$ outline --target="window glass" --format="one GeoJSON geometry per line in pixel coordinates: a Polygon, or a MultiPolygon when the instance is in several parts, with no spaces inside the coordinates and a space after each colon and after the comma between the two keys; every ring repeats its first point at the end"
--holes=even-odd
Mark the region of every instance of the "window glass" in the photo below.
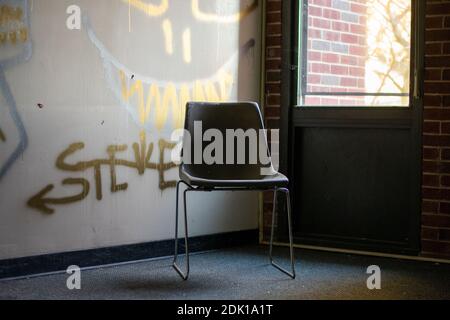
{"type": "Polygon", "coordinates": [[[299,59],[299,105],[308,106],[409,106],[410,89],[411,15],[411,0],[303,0],[300,6],[299,59]]]}

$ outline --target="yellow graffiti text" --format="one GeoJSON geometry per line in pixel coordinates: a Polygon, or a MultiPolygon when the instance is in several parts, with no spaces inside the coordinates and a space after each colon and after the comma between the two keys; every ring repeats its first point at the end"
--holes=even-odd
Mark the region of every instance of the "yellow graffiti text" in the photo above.
{"type": "MultiPolygon", "coordinates": [[[[110,189],[112,193],[128,190],[128,183],[117,183],[116,169],[119,167],[125,167],[133,169],[137,171],[139,175],[143,175],[147,170],[156,170],[159,174],[159,189],[162,190],[175,187],[176,181],[165,181],[165,174],[166,172],[176,167],[174,163],[165,161],[165,151],[175,149],[175,144],[162,139],[158,141],[159,155],[159,162],[151,162],[151,158],[154,150],[154,143],[147,144],[146,134],[142,131],[139,143],[135,143],[131,146],[134,152],[134,160],[127,160],[118,158],[117,155],[128,150],[128,145],[109,145],[106,150],[108,157],[104,159],[96,159],[88,161],[83,161],[75,163],[69,163],[67,159],[84,149],[85,144],[81,142],[72,144],[57,157],[56,166],[59,170],[75,173],[76,172],[81,173],[91,169],[93,170],[93,177],[95,181],[96,199],[100,201],[103,197],[102,176],[102,167],[108,167],[111,181],[110,189]]],[[[32,208],[44,213],[51,214],[55,211],[47,205],[61,205],[81,201],[87,197],[90,191],[89,181],[79,178],[63,180],[62,185],[71,185],[78,184],[82,186],[82,192],[74,196],[65,198],[46,198],[47,194],[55,188],[53,184],[48,185],[28,200],[27,205],[32,208]]]]}
{"type": "Polygon", "coordinates": [[[28,39],[28,30],[25,26],[23,20],[24,16],[23,11],[21,7],[15,7],[7,5],[2,5],[0,8],[0,26],[4,30],[0,34],[0,45],[5,45],[9,43],[13,45],[17,44],[19,42],[26,42],[28,39]]]}
{"type": "Polygon", "coordinates": [[[28,30],[27,28],[23,28],[17,31],[4,32],[0,32],[0,45],[4,45],[8,43],[15,45],[19,42],[20,42],[24,43],[28,41],[28,30]]]}
{"type": "Polygon", "coordinates": [[[8,5],[2,5],[0,8],[0,26],[3,26],[9,23],[14,22],[21,22],[23,18],[23,11],[21,7],[16,7],[8,5]]]}

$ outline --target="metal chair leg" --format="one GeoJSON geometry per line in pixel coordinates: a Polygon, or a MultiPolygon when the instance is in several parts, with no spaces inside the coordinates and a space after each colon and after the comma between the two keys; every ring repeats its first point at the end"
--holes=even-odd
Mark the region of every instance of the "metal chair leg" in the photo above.
{"type": "Polygon", "coordinates": [[[189,276],[189,259],[188,236],[188,229],[187,212],[186,195],[189,189],[185,190],[183,195],[184,207],[184,214],[185,236],[185,246],[186,272],[184,273],[180,268],[177,263],[178,253],[178,230],[179,196],[179,188],[182,181],[177,182],[176,197],[177,197],[176,202],[176,215],[175,238],[175,250],[173,263],[173,267],[183,280],[187,280],[189,276]]]}
{"type": "Polygon", "coordinates": [[[273,207],[272,220],[271,233],[270,244],[270,248],[269,255],[271,264],[276,268],[289,276],[293,279],[296,279],[295,266],[294,252],[293,245],[293,240],[291,220],[291,206],[290,199],[289,190],[285,188],[276,189],[274,191],[274,196],[273,207]],[[286,195],[287,207],[287,213],[289,234],[290,248],[290,254],[291,272],[286,270],[276,263],[274,262],[273,255],[273,246],[274,230],[275,220],[277,201],[277,195],[278,191],[282,191],[286,195]]]}

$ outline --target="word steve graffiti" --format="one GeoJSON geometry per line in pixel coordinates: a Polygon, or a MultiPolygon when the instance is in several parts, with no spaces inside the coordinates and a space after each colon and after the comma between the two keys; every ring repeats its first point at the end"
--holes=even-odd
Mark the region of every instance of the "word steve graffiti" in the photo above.
{"type": "MultiPolygon", "coordinates": [[[[102,166],[109,167],[110,177],[111,182],[110,189],[112,193],[128,190],[128,183],[117,184],[116,167],[124,167],[135,169],[139,175],[143,175],[148,169],[159,171],[159,188],[162,190],[175,187],[176,181],[165,181],[165,173],[177,166],[172,162],[165,162],[165,152],[174,148],[176,145],[161,138],[158,143],[159,151],[159,162],[152,162],[151,159],[154,149],[154,143],[147,144],[145,133],[141,133],[140,143],[134,143],[132,147],[134,152],[135,161],[131,161],[117,158],[117,154],[128,150],[128,145],[111,145],[107,147],[108,158],[80,162],[73,164],[67,162],[68,158],[78,152],[84,149],[85,145],[81,142],[72,144],[59,155],[56,161],[56,167],[61,170],[68,172],[84,172],[89,169],[93,169],[93,175],[96,187],[96,197],[99,201],[103,199],[102,180],[102,166]]],[[[28,200],[27,205],[32,208],[46,214],[51,214],[56,211],[48,205],[62,205],[76,202],[84,200],[88,195],[90,191],[90,182],[83,178],[71,178],[62,181],[62,185],[79,185],[83,188],[80,193],[74,196],[63,198],[47,198],[46,195],[55,188],[53,184],[48,185],[28,200]]]]}

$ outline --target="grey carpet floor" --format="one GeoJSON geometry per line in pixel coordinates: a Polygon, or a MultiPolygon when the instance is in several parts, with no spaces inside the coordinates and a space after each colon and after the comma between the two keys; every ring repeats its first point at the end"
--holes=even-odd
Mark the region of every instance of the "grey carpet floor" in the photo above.
{"type": "MultiPolygon", "coordinates": [[[[296,250],[297,279],[292,280],[268,264],[267,248],[252,246],[207,252],[191,256],[191,278],[186,282],[182,282],[171,266],[171,258],[82,271],[81,276],[81,290],[71,291],[66,288],[67,274],[57,274],[17,280],[0,281],[0,299],[167,299],[211,299],[215,300],[270,299],[419,299],[450,299],[450,265],[382,258],[303,250],[296,250]],[[381,269],[381,290],[368,290],[366,284],[368,276],[366,270],[369,265],[378,265],[381,269]]],[[[289,261],[285,249],[276,249],[282,251],[279,262],[287,265],[289,261]]]]}

